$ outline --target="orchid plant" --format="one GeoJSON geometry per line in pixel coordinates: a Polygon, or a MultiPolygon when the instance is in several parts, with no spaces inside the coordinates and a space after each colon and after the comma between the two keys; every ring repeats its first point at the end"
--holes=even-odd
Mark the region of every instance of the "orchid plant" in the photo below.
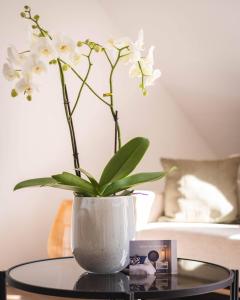
{"type": "Polygon", "coordinates": [[[119,63],[123,63],[129,66],[129,74],[131,78],[140,78],[139,86],[143,95],[147,96],[147,90],[161,74],[159,69],[153,69],[153,58],[154,46],[150,47],[146,56],[143,55],[144,51],[143,31],[141,29],[135,42],[128,38],[111,39],[104,45],[89,39],[74,41],[69,37],[61,35],[53,35],[40,24],[40,15],[33,15],[30,6],[24,6],[21,17],[31,22],[32,31],[29,46],[23,51],[18,51],[14,46],[7,48],[7,62],[3,67],[3,73],[6,79],[15,83],[10,95],[15,98],[22,93],[30,102],[37,88],[35,82],[40,74],[47,72],[48,66],[57,67],[59,73],[65,113],[70,135],[74,160],[75,175],[67,172],[49,177],[32,179],[21,182],[15,186],[14,190],[26,187],[37,186],[47,186],[70,190],[81,196],[110,196],[120,194],[125,195],[133,193],[132,187],[140,183],[157,180],[165,176],[164,172],[141,173],[130,175],[144,155],[149,145],[149,141],[142,137],[135,138],[122,146],[121,132],[118,112],[115,107],[115,101],[113,87],[113,77],[119,63]],[[103,170],[100,180],[98,181],[80,166],[73,119],[84,87],[95,95],[98,100],[110,110],[114,123],[114,154],[103,170]],[[94,68],[94,60],[99,55],[103,55],[110,67],[109,79],[109,89],[99,94],[89,82],[89,78],[94,68]],[[71,104],[68,94],[67,73],[72,72],[80,81],[76,97],[71,104]],[[79,64],[87,64],[85,75],[78,71],[79,64]]]}

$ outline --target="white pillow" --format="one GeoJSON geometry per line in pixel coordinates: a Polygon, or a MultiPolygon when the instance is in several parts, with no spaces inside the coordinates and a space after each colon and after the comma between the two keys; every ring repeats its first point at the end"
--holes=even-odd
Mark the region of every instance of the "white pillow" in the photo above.
{"type": "Polygon", "coordinates": [[[236,221],[238,214],[238,170],[240,163],[240,156],[221,160],[201,161],[173,159],[161,159],[162,163],[165,170],[169,170],[172,166],[176,166],[177,170],[171,173],[166,179],[164,194],[164,201],[165,205],[164,209],[165,215],[173,220],[185,222],[203,222],[230,223],[236,221]]]}

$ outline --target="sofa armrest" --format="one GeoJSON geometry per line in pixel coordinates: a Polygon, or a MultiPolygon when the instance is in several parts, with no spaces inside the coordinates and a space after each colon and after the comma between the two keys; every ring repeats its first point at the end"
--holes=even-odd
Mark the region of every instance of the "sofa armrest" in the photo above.
{"type": "Polygon", "coordinates": [[[163,200],[163,194],[155,191],[137,190],[136,190],[134,194],[135,196],[135,208],[136,226],[136,230],[138,230],[142,228],[148,223],[152,222],[156,222],[161,215],[163,215],[163,207],[164,209],[163,200]]]}

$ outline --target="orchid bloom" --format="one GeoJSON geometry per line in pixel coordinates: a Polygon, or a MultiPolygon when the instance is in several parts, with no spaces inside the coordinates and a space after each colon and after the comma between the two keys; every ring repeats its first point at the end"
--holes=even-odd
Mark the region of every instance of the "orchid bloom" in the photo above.
{"type": "Polygon", "coordinates": [[[139,58],[141,59],[134,64],[133,64],[129,71],[130,77],[135,77],[148,76],[152,75],[153,71],[153,56],[154,46],[151,46],[146,57],[144,58],[139,58]]]}
{"type": "Polygon", "coordinates": [[[145,76],[145,78],[144,83],[145,87],[153,85],[155,80],[159,78],[161,75],[161,71],[159,69],[155,69],[151,75],[145,76]]]}
{"type": "MultiPolygon", "coordinates": [[[[7,62],[3,66],[3,74],[7,80],[11,81],[17,79],[19,79],[11,96],[15,97],[20,91],[29,96],[30,96],[35,87],[32,83],[32,77],[42,74],[48,69],[43,59],[45,58],[50,64],[55,64],[58,56],[64,56],[64,60],[67,62],[65,68],[67,64],[78,65],[84,55],[79,52],[79,48],[83,43],[80,42],[80,46],[69,37],[62,35],[55,35],[53,39],[46,36],[40,36],[32,32],[31,31],[30,40],[30,46],[27,51],[19,53],[13,45],[7,49],[7,62]]],[[[126,63],[130,63],[131,65],[129,72],[130,77],[135,78],[133,77],[141,78],[140,88],[142,89],[144,96],[146,93],[146,87],[153,85],[156,79],[161,76],[160,70],[153,68],[154,59],[153,57],[154,47],[151,46],[146,57],[143,57],[142,53],[144,50],[144,34],[142,28],[138,34],[137,39],[133,42],[129,37],[124,37],[117,39],[110,39],[107,44],[106,49],[111,50],[116,62],[120,61],[126,63]]],[[[101,46],[92,42],[92,44],[101,48],[101,46]]],[[[98,52],[100,50],[93,48],[98,52]]]]}
{"type": "Polygon", "coordinates": [[[153,65],[154,61],[153,56],[154,46],[151,46],[146,57],[141,59],[137,62],[132,65],[129,71],[129,73],[130,77],[134,78],[135,77],[142,77],[143,81],[143,87],[141,84],[141,88],[145,91],[145,87],[152,85],[153,85],[154,81],[161,76],[161,73],[159,69],[153,69],[153,65]]]}
{"type": "Polygon", "coordinates": [[[142,29],[141,29],[138,34],[138,38],[136,42],[133,44],[135,49],[139,51],[143,51],[144,49],[144,39],[143,41],[144,37],[144,34],[142,29]]]}
{"type": "Polygon", "coordinates": [[[33,37],[31,49],[31,52],[37,54],[35,55],[40,55],[44,56],[48,58],[53,58],[55,53],[54,49],[49,39],[50,38],[44,37],[33,37]]]}
{"type": "Polygon", "coordinates": [[[16,79],[20,77],[19,72],[15,70],[11,64],[5,63],[3,66],[3,74],[5,78],[9,81],[15,80],[16,79]]]}
{"type": "Polygon", "coordinates": [[[40,74],[46,71],[46,65],[41,61],[37,55],[33,54],[28,57],[23,66],[23,72],[24,74],[28,74],[30,77],[33,74],[40,74]]]}
{"type": "Polygon", "coordinates": [[[141,29],[138,34],[138,39],[134,42],[131,41],[128,37],[124,37],[119,39],[113,40],[115,39],[110,39],[108,42],[108,48],[121,49],[122,49],[121,54],[121,61],[122,61],[126,63],[130,62],[133,63],[139,61],[141,57],[141,53],[143,50],[143,30],[141,29]]]}
{"type": "Polygon", "coordinates": [[[24,62],[26,58],[26,54],[24,53],[18,53],[15,47],[13,46],[7,48],[7,52],[8,56],[7,59],[9,63],[14,65],[17,66],[21,66],[24,62]]]}
{"type": "Polygon", "coordinates": [[[128,56],[127,54],[125,58],[124,56],[123,59],[126,58],[127,60],[127,62],[129,62],[133,63],[139,61],[141,57],[141,52],[145,49],[143,48],[144,44],[143,37],[144,39],[143,30],[141,29],[138,34],[138,38],[135,42],[130,44],[128,56]]]}
{"type": "Polygon", "coordinates": [[[16,82],[15,89],[17,93],[22,93],[22,92],[27,95],[27,99],[30,100],[31,100],[31,96],[33,91],[37,89],[35,85],[32,81],[30,76],[26,75],[27,76],[23,76],[17,83],[16,82]]]}
{"type": "Polygon", "coordinates": [[[148,76],[152,75],[153,71],[153,65],[154,61],[153,56],[154,46],[151,46],[146,57],[147,58],[143,58],[139,60],[140,63],[143,74],[143,75],[148,76]]]}
{"type": "Polygon", "coordinates": [[[55,41],[55,45],[56,49],[59,54],[71,54],[75,49],[75,44],[72,39],[66,36],[57,35],[54,39],[55,41]]]}
{"type": "Polygon", "coordinates": [[[126,62],[128,61],[129,49],[131,43],[132,43],[130,39],[127,37],[121,37],[123,38],[114,39],[112,38],[107,41],[106,48],[110,50],[113,57],[115,60],[117,57],[117,51],[120,51],[121,49],[121,61],[126,62]]]}
{"type": "Polygon", "coordinates": [[[72,64],[76,65],[79,64],[80,60],[81,62],[82,56],[79,52],[75,51],[71,53],[69,58],[72,64]]]}
{"type": "Polygon", "coordinates": [[[127,37],[121,37],[123,38],[116,39],[112,39],[112,38],[108,40],[107,45],[108,49],[109,48],[121,49],[127,47],[131,44],[131,40],[127,37]]]}

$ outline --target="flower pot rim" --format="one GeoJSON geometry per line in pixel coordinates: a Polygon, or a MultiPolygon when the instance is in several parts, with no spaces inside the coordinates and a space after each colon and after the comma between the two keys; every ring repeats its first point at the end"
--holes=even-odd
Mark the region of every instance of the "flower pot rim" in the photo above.
{"type": "Polygon", "coordinates": [[[121,196],[104,196],[106,197],[102,196],[88,196],[90,197],[85,196],[81,196],[75,195],[74,198],[76,199],[80,198],[78,199],[96,199],[102,201],[100,200],[113,199],[122,199],[120,198],[124,199],[133,198],[136,196],[132,194],[131,195],[121,196]]]}

